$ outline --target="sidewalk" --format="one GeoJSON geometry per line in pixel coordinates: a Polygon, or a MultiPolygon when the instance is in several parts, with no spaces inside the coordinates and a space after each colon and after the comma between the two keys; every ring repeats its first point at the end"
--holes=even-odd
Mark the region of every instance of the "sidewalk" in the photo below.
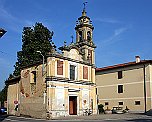
{"type": "Polygon", "coordinates": [[[144,114],[138,114],[128,113],[126,114],[102,114],[98,115],[84,116],[74,116],[60,117],[54,119],[57,120],[118,120],[121,119],[119,120],[125,119],[123,120],[127,119],[125,120],[132,119],[142,119],[147,118],[152,119],[152,116],[148,116],[144,114]]]}

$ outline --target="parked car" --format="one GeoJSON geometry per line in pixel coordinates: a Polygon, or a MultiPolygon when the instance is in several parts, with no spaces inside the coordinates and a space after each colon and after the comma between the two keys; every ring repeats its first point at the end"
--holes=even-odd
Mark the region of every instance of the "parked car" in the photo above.
{"type": "Polygon", "coordinates": [[[120,114],[124,113],[123,108],[124,107],[113,107],[112,112],[114,114],[120,114]]]}
{"type": "Polygon", "coordinates": [[[3,107],[1,107],[0,110],[0,114],[7,114],[7,108],[3,107]]]}

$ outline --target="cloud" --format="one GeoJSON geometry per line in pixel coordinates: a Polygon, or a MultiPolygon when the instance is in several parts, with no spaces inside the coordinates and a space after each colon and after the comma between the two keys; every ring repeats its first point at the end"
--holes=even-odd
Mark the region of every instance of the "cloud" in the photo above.
{"type": "Polygon", "coordinates": [[[114,36],[118,36],[122,33],[128,29],[129,28],[124,27],[122,28],[116,29],[114,32],[114,36]]]}
{"type": "MultiPolygon", "coordinates": [[[[120,35],[122,34],[130,28],[126,27],[121,27],[123,28],[119,28],[115,30],[114,30],[113,34],[108,38],[102,41],[101,41],[102,45],[109,45],[121,40],[120,35]]],[[[101,45],[101,44],[97,44],[100,45],[101,45]]]]}
{"type": "Polygon", "coordinates": [[[0,17],[2,22],[3,20],[3,23],[7,23],[5,27],[8,28],[13,31],[19,33],[21,32],[21,30],[20,26],[19,26],[22,21],[14,16],[8,11],[2,6],[4,5],[0,5],[0,14],[1,12],[0,17]]]}
{"type": "Polygon", "coordinates": [[[97,21],[105,23],[111,23],[113,24],[118,23],[122,23],[120,21],[112,19],[113,18],[97,18],[93,20],[96,21],[97,21]]]}
{"type": "Polygon", "coordinates": [[[0,17],[1,19],[9,21],[11,20],[12,21],[13,19],[13,22],[16,18],[11,15],[6,9],[4,9],[3,5],[0,5],[0,14],[1,12],[0,17]]]}
{"type": "Polygon", "coordinates": [[[13,15],[8,9],[7,11],[7,7],[5,7],[4,3],[1,4],[0,2],[0,14],[1,22],[6,23],[5,28],[9,29],[15,32],[20,34],[22,29],[23,25],[26,25],[27,21],[23,20],[20,20],[22,19],[18,17],[13,15]]]}

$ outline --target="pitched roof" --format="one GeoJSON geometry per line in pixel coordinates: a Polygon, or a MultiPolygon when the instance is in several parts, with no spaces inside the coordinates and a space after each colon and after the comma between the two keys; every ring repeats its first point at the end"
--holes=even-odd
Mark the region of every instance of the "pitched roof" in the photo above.
{"type": "Polygon", "coordinates": [[[148,63],[152,63],[152,60],[141,60],[141,61],[137,63],[134,61],[135,62],[131,62],[120,64],[115,65],[111,66],[104,67],[100,68],[96,68],[96,72],[105,71],[105,70],[109,70],[113,69],[118,68],[126,67],[135,65],[148,63]]]}

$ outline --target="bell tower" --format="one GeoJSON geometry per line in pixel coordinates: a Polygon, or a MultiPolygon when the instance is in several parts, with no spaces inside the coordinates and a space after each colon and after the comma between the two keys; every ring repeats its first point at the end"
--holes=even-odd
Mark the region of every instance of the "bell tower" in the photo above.
{"type": "Polygon", "coordinates": [[[90,63],[91,64],[95,64],[95,55],[94,51],[96,47],[94,43],[93,42],[93,32],[94,28],[92,24],[92,22],[88,16],[85,14],[87,13],[85,7],[86,2],[82,4],[84,4],[84,6],[81,17],[80,16],[76,22],[76,28],[75,26],[76,34],[76,43],[79,47],[80,49],[83,53],[83,60],[90,63]]]}

